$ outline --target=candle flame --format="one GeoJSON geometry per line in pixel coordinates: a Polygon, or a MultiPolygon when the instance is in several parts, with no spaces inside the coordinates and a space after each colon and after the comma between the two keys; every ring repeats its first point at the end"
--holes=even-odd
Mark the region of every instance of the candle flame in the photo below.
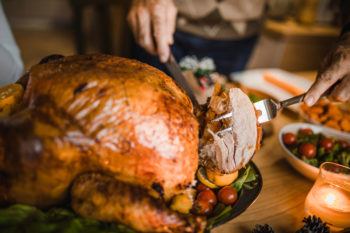
{"type": "Polygon", "coordinates": [[[335,203],[336,199],[336,195],[333,193],[328,193],[325,198],[325,202],[329,205],[333,205],[335,203]]]}

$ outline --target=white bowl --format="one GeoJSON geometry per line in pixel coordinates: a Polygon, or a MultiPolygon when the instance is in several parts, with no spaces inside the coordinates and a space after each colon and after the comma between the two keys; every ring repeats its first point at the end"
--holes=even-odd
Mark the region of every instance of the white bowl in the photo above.
{"type": "Polygon", "coordinates": [[[330,137],[341,140],[350,141],[350,135],[331,128],[321,126],[307,123],[293,123],[285,126],[280,130],[279,135],[279,140],[280,144],[285,151],[284,155],[293,168],[309,179],[314,180],[316,179],[319,171],[319,169],[307,163],[300,159],[288,150],[284,144],[282,138],[284,133],[290,132],[296,134],[299,129],[304,128],[311,128],[314,133],[321,133],[328,137],[330,137]]]}

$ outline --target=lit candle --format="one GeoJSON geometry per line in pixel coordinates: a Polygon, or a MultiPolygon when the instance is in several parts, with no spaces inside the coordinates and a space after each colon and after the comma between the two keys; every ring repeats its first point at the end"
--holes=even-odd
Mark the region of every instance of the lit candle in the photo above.
{"type": "Polygon", "coordinates": [[[306,199],[305,204],[305,210],[308,215],[315,215],[319,217],[330,226],[334,228],[346,228],[350,227],[350,174],[336,174],[336,178],[334,173],[330,172],[325,172],[319,176],[313,187],[310,191],[306,199]]]}

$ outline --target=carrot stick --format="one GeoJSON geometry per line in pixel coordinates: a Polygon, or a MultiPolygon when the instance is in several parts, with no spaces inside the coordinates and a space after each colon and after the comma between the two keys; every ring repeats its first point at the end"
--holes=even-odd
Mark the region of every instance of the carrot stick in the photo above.
{"type": "Polygon", "coordinates": [[[264,76],[264,80],[286,91],[293,95],[299,95],[303,93],[303,90],[300,89],[286,82],[281,80],[269,73],[265,73],[264,76]]]}

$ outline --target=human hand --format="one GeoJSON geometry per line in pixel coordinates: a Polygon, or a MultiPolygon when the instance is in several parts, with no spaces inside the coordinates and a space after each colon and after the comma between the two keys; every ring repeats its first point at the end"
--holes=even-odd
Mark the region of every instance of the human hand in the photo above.
{"type": "Polygon", "coordinates": [[[153,55],[158,55],[161,62],[165,62],[169,59],[170,53],[170,45],[173,44],[173,36],[175,29],[176,18],[177,10],[172,0],[133,0],[127,19],[131,28],[136,41],[142,47],[148,52],[153,55]]]}
{"type": "Polygon", "coordinates": [[[304,99],[305,103],[309,106],[313,105],[320,97],[320,96],[336,83],[337,83],[333,90],[331,91],[330,95],[334,100],[339,101],[345,102],[350,100],[350,33],[345,33],[340,39],[333,50],[326,56],[317,75],[316,80],[308,91],[304,99]]]}

